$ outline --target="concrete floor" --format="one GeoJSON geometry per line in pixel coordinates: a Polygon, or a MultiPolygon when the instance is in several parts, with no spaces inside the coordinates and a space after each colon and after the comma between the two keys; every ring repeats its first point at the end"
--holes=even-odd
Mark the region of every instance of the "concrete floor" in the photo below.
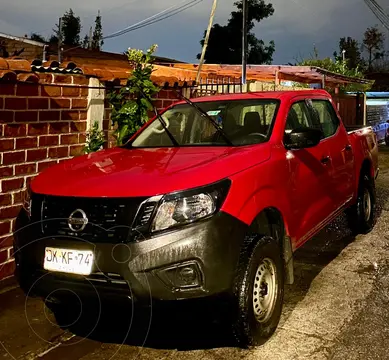
{"type": "Polygon", "coordinates": [[[172,359],[176,360],[263,359],[281,360],[308,359],[387,359],[389,343],[389,217],[389,148],[381,147],[381,172],[377,185],[379,201],[379,221],[370,235],[352,238],[345,227],[342,217],[297,252],[295,266],[296,284],[287,287],[283,315],[277,332],[265,345],[247,351],[235,347],[225,323],[218,318],[208,319],[201,308],[183,312],[173,310],[141,315],[132,320],[131,313],[124,306],[112,308],[103,307],[100,314],[92,308],[84,307],[82,319],[68,330],[61,329],[51,313],[40,300],[26,298],[18,287],[0,294],[0,359],[41,359],[45,360],[80,359],[86,360],[113,359],[172,359]],[[152,326],[148,326],[152,318],[152,326]]]}

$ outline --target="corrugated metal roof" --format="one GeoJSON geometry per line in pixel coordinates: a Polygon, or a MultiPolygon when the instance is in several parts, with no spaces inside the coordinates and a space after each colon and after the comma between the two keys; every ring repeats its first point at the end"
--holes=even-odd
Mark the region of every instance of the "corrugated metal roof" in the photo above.
{"type": "MultiPolygon", "coordinates": [[[[320,83],[324,80],[328,84],[334,85],[334,86],[347,83],[362,84],[372,84],[371,80],[349,77],[331,72],[317,67],[305,66],[289,66],[267,65],[247,65],[247,79],[253,81],[268,81],[275,82],[284,80],[305,83],[320,83]]],[[[227,65],[205,64],[202,68],[202,72],[218,76],[239,78],[241,75],[241,66],[235,65],[227,65]]],[[[169,66],[176,69],[197,70],[199,65],[195,64],[170,64],[169,66]]]]}
{"type": "Polygon", "coordinates": [[[25,37],[20,37],[7,34],[3,33],[0,32],[0,37],[5,38],[11,40],[19,41],[25,43],[37,46],[42,47],[45,45],[44,43],[32,40],[25,37]]]}

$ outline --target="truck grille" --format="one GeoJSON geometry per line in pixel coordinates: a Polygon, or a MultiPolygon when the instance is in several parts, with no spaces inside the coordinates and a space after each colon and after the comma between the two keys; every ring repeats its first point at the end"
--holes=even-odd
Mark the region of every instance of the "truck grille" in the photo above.
{"type": "Polygon", "coordinates": [[[127,241],[131,232],[131,226],[137,213],[139,207],[146,198],[83,198],[65,197],[43,196],[41,206],[41,226],[44,236],[60,236],[69,237],[95,243],[101,242],[116,243],[127,241]],[[69,226],[68,221],[69,217],[74,211],[80,209],[86,214],[88,222],[84,229],[77,231],[73,231],[69,226]]]}

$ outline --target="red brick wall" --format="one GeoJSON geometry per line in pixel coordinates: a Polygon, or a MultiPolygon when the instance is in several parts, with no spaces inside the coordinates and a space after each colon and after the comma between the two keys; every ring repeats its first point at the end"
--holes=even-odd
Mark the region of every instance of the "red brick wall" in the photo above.
{"type": "Polygon", "coordinates": [[[88,89],[79,85],[88,85],[88,80],[82,76],[60,75],[45,74],[40,77],[44,84],[31,84],[20,82],[16,84],[0,83],[0,251],[0,280],[13,275],[14,265],[11,248],[13,239],[12,231],[15,218],[22,206],[22,194],[29,178],[33,177],[46,168],[58,162],[83,153],[87,123],[87,101],[88,89]]]}

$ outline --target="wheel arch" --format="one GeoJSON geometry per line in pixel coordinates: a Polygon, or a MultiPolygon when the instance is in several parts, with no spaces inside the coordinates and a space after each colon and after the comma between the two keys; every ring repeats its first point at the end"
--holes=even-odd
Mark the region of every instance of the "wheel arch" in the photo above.
{"type": "Polygon", "coordinates": [[[360,181],[361,176],[365,174],[371,176],[369,177],[374,178],[374,171],[372,163],[368,158],[364,159],[361,165],[359,173],[359,177],[358,182],[360,181]]]}
{"type": "Polygon", "coordinates": [[[250,233],[257,234],[261,236],[270,236],[277,241],[280,247],[282,254],[284,264],[285,276],[285,282],[290,285],[294,282],[293,259],[293,249],[290,236],[288,236],[287,226],[284,217],[279,209],[275,207],[268,207],[263,209],[262,209],[252,222],[250,226],[250,233]]]}

